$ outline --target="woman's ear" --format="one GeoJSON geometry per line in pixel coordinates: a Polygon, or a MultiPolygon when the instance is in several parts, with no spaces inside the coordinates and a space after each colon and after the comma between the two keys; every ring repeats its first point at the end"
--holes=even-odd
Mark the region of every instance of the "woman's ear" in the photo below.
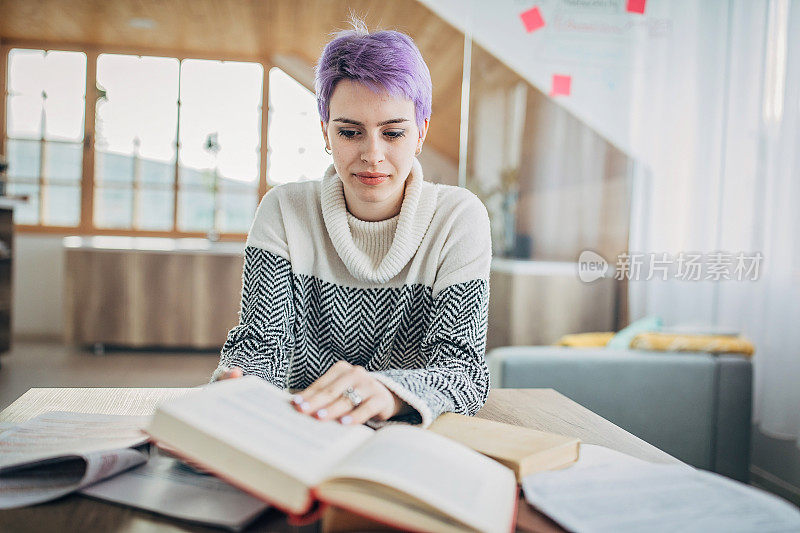
{"type": "Polygon", "coordinates": [[[321,120],[320,123],[323,136],[325,143],[326,148],[330,150],[330,145],[328,137],[327,128],[327,123],[321,120]]]}
{"type": "Polygon", "coordinates": [[[424,121],[422,129],[420,132],[420,145],[422,142],[423,144],[426,137],[428,131],[429,123],[430,118],[425,118],[424,121]]]}
{"type": "Polygon", "coordinates": [[[414,155],[418,155],[421,153],[422,147],[426,137],[428,129],[429,123],[429,118],[425,118],[420,134],[418,141],[417,147],[414,155]]]}

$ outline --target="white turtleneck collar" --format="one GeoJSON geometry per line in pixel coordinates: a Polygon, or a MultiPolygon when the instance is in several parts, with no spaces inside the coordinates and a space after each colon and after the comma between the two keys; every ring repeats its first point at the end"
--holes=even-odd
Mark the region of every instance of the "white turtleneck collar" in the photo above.
{"type": "Polygon", "coordinates": [[[360,220],[347,212],[342,182],[333,165],[329,167],[324,176],[321,187],[321,205],[324,222],[335,249],[350,273],[358,280],[371,282],[384,283],[396,276],[414,256],[430,224],[435,210],[437,187],[424,181],[420,162],[414,157],[411,172],[405,184],[405,193],[400,212],[397,216],[383,221],[371,222],[360,220]]]}

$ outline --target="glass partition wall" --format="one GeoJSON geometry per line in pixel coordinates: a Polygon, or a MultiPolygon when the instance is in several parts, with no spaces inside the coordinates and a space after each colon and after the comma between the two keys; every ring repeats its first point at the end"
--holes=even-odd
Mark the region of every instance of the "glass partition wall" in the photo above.
{"type": "Polygon", "coordinates": [[[614,279],[615,259],[628,250],[635,177],[644,173],[638,164],[628,155],[566,109],[559,101],[541,90],[467,35],[464,55],[469,62],[462,92],[468,92],[468,112],[462,138],[461,182],[483,200],[491,220],[493,255],[488,347],[549,344],[570,333],[619,330],[628,323],[627,280],[614,279]],[[591,257],[607,261],[603,275],[588,281],[579,275],[579,263],[589,251],[591,257]]]}
{"type": "Polygon", "coordinates": [[[604,257],[613,257],[627,249],[630,212],[630,158],[535,87],[476,44],[472,44],[470,76],[469,120],[466,163],[466,186],[483,200],[491,217],[494,257],[525,260],[576,261],[583,250],[592,250],[604,257]]]}

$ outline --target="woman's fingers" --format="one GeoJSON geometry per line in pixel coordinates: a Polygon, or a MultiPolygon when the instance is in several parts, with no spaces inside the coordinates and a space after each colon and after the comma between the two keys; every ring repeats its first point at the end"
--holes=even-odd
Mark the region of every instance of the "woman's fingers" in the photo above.
{"type": "Polygon", "coordinates": [[[296,394],[293,400],[297,409],[321,420],[338,420],[344,424],[361,424],[372,418],[383,420],[390,418],[398,411],[398,403],[392,393],[379,381],[363,367],[341,362],[335,365],[306,390],[296,394]],[[360,399],[343,394],[351,388],[360,399]]]}
{"type": "MultiPolygon", "coordinates": [[[[354,408],[354,407],[350,400],[340,395],[338,398],[328,405],[322,408],[322,413],[318,410],[315,416],[322,420],[336,420],[350,413],[354,408]]],[[[359,394],[364,394],[364,392],[359,388],[359,394]]]]}
{"type": "MultiPolygon", "coordinates": [[[[370,376],[369,379],[361,382],[359,386],[352,385],[354,394],[355,392],[362,400],[355,405],[350,397],[340,394],[338,398],[323,408],[323,416],[320,416],[318,411],[316,416],[320,419],[337,419],[346,424],[353,423],[352,413],[363,406],[367,405],[375,410],[367,419],[379,413],[385,408],[393,405],[394,401],[387,401],[387,397],[391,398],[391,393],[379,382],[370,376]]],[[[363,410],[364,413],[370,409],[363,410]]]]}
{"type": "Polygon", "coordinates": [[[345,416],[350,417],[346,420],[340,419],[343,424],[363,424],[373,418],[377,418],[381,420],[386,420],[393,415],[386,416],[387,402],[377,396],[373,396],[351,411],[345,416]]]}
{"type": "MultiPolygon", "coordinates": [[[[343,399],[342,395],[349,387],[358,388],[362,397],[366,397],[369,392],[368,374],[364,368],[359,366],[348,365],[349,368],[341,367],[333,378],[328,380],[322,385],[314,389],[310,388],[301,394],[304,401],[301,405],[301,411],[317,416],[319,418],[326,418],[328,414],[328,408],[333,406],[338,400],[343,399]]],[[[349,404],[349,400],[346,404],[339,403],[339,407],[349,404]]]]}
{"type": "MultiPolygon", "coordinates": [[[[309,387],[294,396],[292,401],[298,410],[322,420],[338,420],[344,424],[362,424],[371,418],[388,419],[397,411],[392,393],[363,367],[350,364],[344,361],[338,361],[309,387]],[[357,406],[350,399],[342,394],[350,387],[363,399],[357,406]]],[[[220,375],[218,380],[235,379],[244,376],[240,367],[231,367],[220,375]]]]}
{"type": "Polygon", "coordinates": [[[306,389],[298,393],[293,396],[293,402],[302,412],[311,412],[311,405],[309,400],[314,398],[318,394],[344,373],[350,370],[354,366],[344,361],[338,361],[326,372],[316,380],[306,389]]]}
{"type": "Polygon", "coordinates": [[[241,368],[237,367],[232,367],[227,370],[221,374],[218,380],[233,379],[242,377],[243,373],[241,368]]]}

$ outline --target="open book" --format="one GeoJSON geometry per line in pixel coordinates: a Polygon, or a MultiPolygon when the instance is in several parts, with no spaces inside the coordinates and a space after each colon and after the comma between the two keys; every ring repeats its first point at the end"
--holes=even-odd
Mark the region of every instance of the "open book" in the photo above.
{"type": "Polygon", "coordinates": [[[291,405],[289,394],[254,376],[214,383],[192,396],[169,401],[159,407],[146,431],[158,442],[237,486],[295,516],[301,516],[309,512],[316,501],[334,505],[396,527],[414,530],[507,532],[513,530],[518,491],[514,474],[511,470],[447,438],[412,426],[389,425],[377,431],[361,426],[345,426],[333,421],[322,422],[297,412],[291,405]]]}
{"type": "Polygon", "coordinates": [[[148,453],[133,447],[145,444],[148,437],[140,430],[147,423],[147,417],[68,412],[47,412],[0,433],[0,510],[15,508],[52,500],[147,461],[148,453]]]}

